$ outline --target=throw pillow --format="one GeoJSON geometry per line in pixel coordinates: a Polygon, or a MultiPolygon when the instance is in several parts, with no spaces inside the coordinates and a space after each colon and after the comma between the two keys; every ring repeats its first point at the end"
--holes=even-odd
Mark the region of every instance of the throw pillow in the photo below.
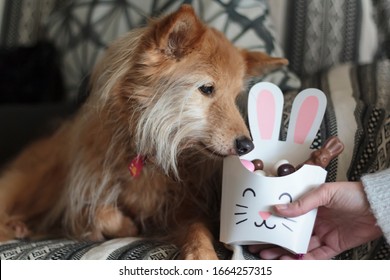
{"type": "Polygon", "coordinates": [[[377,51],[378,41],[377,37],[378,33],[373,14],[373,4],[370,0],[275,0],[270,2],[272,15],[283,15],[281,20],[279,17],[275,24],[278,24],[277,29],[282,35],[283,44],[287,57],[290,61],[290,68],[301,77],[304,75],[312,74],[344,62],[352,62],[367,63],[372,61],[377,51]],[[284,9],[284,13],[280,13],[280,9],[284,9]]]}
{"type": "MultiPolygon", "coordinates": [[[[94,64],[106,46],[117,37],[131,29],[145,24],[148,18],[171,12],[177,9],[181,4],[186,3],[193,5],[198,15],[208,24],[220,30],[239,47],[261,50],[273,56],[285,56],[276,41],[269,14],[267,1],[263,0],[225,1],[194,0],[160,0],[128,1],[76,0],[74,1],[64,1],[63,6],[56,10],[49,19],[47,25],[47,36],[56,42],[63,55],[63,73],[65,73],[65,82],[69,99],[75,99],[79,98],[78,90],[83,79],[87,77],[94,64]]],[[[299,88],[300,80],[286,68],[284,68],[257,79],[262,79],[276,83],[283,89],[299,88]]]]}

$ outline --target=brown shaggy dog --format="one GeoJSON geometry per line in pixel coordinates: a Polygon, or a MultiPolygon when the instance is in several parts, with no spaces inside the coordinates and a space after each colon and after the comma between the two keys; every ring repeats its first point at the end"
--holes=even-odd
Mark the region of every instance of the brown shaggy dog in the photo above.
{"type": "Polygon", "coordinates": [[[63,125],[51,136],[35,142],[20,154],[4,171],[0,179],[0,240],[51,235],[67,236],[72,238],[98,240],[109,238],[140,235],[145,236],[165,236],[181,248],[182,257],[186,259],[217,259],[214,250],[212,228],[218,228],[219,173],[223,157],[248,153],[253,147],[249,133],[236,105],[237,96],[242,92],[246,79],[288,63],[284,58],[271,58],[259,52],[250,52],[236,48],[219,32],[204,25],[196,16],[191,6],[184,5],[176,13],[151,21],[147,27],[132,31],[112,44],[94,70],[90,85],[91,93],[87,101],[75,116],[63,125]]]}

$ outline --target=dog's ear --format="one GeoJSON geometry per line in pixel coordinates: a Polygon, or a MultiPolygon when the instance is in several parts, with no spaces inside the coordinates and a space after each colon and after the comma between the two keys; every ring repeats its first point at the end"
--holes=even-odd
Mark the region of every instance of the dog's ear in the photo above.
{"type": "Polygon", "coordinates": [[[242,50],[242,54],[244,58],[247,68],[246,72],[246,76],[249,77],[260,76],[288,64],[288,60],[284,58],[276,57],[271,57],[264,53],[256,51],[252,51],[242,50]]]}
{"type": "Polygon", "coordinates": [[[206,29],[203,24],[196,15],[193,9],[190,5],[182,5],[179,10],[163,18],[155,23],[154,32],[154,40],[159,50],[164,54],[175,59],[179,59],[192,51],[200,40],[206,29]]]}

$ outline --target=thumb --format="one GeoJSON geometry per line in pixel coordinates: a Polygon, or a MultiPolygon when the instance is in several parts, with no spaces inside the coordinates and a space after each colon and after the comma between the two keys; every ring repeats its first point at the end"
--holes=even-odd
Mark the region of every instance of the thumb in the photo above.
{"type": "Polygon", "coordinates": [[[327,184],[322,184],[321,186],[310,191],[306,193],[296,200],[291,203],[287,204],[278,204],[273,207],[275,214],[282,216],[290,217],[294,217],[299,216],[305,214],[310,211],[319,207],[319,206],[323,206],[329,204],[331,197],[327,184]]]}

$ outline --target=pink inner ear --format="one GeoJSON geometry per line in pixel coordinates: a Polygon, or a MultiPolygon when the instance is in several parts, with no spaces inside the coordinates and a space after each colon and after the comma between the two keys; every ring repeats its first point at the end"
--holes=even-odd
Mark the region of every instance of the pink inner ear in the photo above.
{"type": "Polygon", "coordinates": [[[319,104],[318,98],[314,96],[310,96],[304,100],[299,111],[296,124],[294,136],[294,142],[299,144],[303,144],[308,135],[310,131],[316,116],[318,110],[319,104]]]}
{"type": "Polygon", "coordinates": [[[267,140],[272,139],[273,130],[276,116],[275,99],[271,92],[267,90],[264,90],[259,93],[257,100],[257,106],[258,126],[261,138],[267,140]]]}

